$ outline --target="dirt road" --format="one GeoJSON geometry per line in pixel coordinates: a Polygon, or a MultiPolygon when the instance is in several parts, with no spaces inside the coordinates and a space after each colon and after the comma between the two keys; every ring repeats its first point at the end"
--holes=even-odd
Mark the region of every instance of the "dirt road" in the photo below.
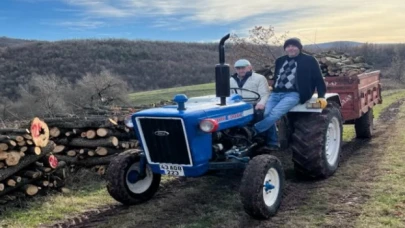
{"type": "Polygon", "coordinates": [[[226,172],[216,176],[211,176],[183,181],[175,180],[163,186],[154,199],[143,205],[135,206],[129,208],[120,206],[108,208],[104,211],[89,212],[78,218],[54,225],[50,227],[206,227],[312,227],[316,226],[329,227],[354,227],[363,206],[370,198],[370,184],[379,174],[377,165],[387,146],[384,142],[395,134],[390,129],[394,126],[401,102],[396,102],[385,110],[376,122],[375,137],[371,140],[353,140],[344,144],[341,164],[336,174],[328,179],[320,181],[300,181],[295,178],[291,161],[291,154],[287,152],[278,153],[285,167],[287,182],[282,205],[277,215],[269,220],[265,221],[257,221],[252,219],[244,213],[239,199],[238,190],[241,177],[241,173],[226,172]]]}

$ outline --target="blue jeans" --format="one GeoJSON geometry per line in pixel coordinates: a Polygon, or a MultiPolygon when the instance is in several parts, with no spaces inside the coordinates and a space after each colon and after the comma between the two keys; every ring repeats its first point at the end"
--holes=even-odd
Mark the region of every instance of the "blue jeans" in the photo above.
{"type": "Polygon", "coordinates": [[[274,145],[278,146],[278,137],[276,127],[276,122],[284,115],[289,112],[292,108],[298,104],[300,100],[299,93],[295,92],[284,92],[276,93],[272,92],[267,102],[265,107],[264,116],[263,114],[264,119],[258,122],[254,125],[255,129],[260,133],[267,131],[267,144],[274,145]]]}

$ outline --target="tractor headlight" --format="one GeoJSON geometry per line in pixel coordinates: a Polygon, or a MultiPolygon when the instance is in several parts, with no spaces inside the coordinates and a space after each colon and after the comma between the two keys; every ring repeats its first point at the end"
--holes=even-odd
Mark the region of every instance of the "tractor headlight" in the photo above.
{"type": "Polygon", "coordinates": [[[218,126],[218,122],[216,120],[212,119],[205,119],[201,121],[199,125],[201,130],[208,133],[215,132],[217,130],[218,126]]]}
{"type": "Polygon", "coordinates": [[[125,126],[129,127],[127,128],[132,128],[134,127],[131,117],[131,115],[129,115],[124,118],[124,122],[125,126]]]}

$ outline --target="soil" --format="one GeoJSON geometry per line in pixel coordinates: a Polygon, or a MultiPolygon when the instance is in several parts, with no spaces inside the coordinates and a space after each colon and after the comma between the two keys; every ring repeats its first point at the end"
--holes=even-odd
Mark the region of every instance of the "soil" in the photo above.
{"type": "MultiPolygon", "coordinates": [[[[286,174],[286,186],[281,206],[276,216],[266,221],[260,221],[254,220],[244,213],[242,206],[238,206],[239,198],[233,199],[237,202],[230,207],[231,212],[224,215],[231,218],[218,220],[214,227],[305,227],[305,223],[310,219],[304,216],[320,218],[322,227],[354,227],[354,223],[362,206],[370,197],[367,188],[367,183],[371,182],[378,174],[376,170],[379,156],[383,156],[386,147],[384,143],[393,133],[390,129],[395,123],[402,101],[397,101],[383,111],[374,125],[374,137],[370,140],[361,140],[355,139],[343,144],[341,163],[337,173],[326,180],[313,181],[309,180],[298,180],[295,176],[291,160],[291,152],[283,151],[275,153],[283,163],[286,174]]],[[[198,217],[203,216],[198,212],[207,213],[202,208],[220,207],[224,201],[218,199],[227,195],[238,196],[241,173],[224,172],[214,177],[177,180],[163,186],[156,195],[147,205],[128,207],[119,205],[87,212],[78,217],[46,227],[105,227],[109,221],[119,218],[130,218],[129,212],[133,214],[133,219],[130,226],[145,227],[172,227],[189,222],[199,221],[198,217]],[[155,213],[153,221],[141,218],[134,214],[142,211],[155,213]],[[202,187],[205,192],[200,194],[190,193],[191,188],[202,187]],[[179,207],[183,210],[174,210],[179,207]]],[[[119,227],[115,224],[110,227],[119,227]]]]}

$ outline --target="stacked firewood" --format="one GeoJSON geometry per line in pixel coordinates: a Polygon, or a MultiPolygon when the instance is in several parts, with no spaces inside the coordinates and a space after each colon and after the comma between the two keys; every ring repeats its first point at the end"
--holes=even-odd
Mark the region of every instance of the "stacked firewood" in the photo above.
{"type": "Polygon", "coordinates": [[[49,141],[49,129],[46,123],[35,117],[27,128],[15,129],[0,129],[0,203],[6,203],[10,201],[14,201],[17,197],[24,196],[31,196],[35,195],[41,190],[45,190],[51,188],[55,188],[59,189],[64,186],[63,177],[63,168],[67,165],[63,163],[58,163],[58,161],[51,153],[55,146],[53,142],[49,141]]]}
{"type": "Polygon", "coordinates": [[[339,53],[335,51],[322,52],[324,53],[315,54],[314,56],[318,61],[324,77],[334,77],[338,76],[343,77],[351,77],[365,72],[372,68],[372,66],[366,63],[362,56],[351,56],[347,54],[343,53],[339,53]]]}
{"type": "MultiPolygon", "coordinates": [[[[367,64],[362,56],[350,56],[349,54],[336,52],[337,51],[329,51],[318,53],[313,55],[317,60],[323,75],[323,77],[351,77],[368,71],[373,68],[371,65],[367,64]]],[[[269,79],[272,79],[275,71],[275,67],[273,63],[270,64],[272,65],[268,65],[256,71],[256,72],[265,76],[269,79]]]]}
{"type": "Polygon", "coordinates": [[[95,167],[97,172],[104,174],[106,167],[114,156],[126,150],[138,147],[138,142],[132,129],[125,126],[124,121],[124,117],[114,117],[110,118],[102,116],[94,116],[91,117],[45,118],[45,121],[48,125],[50,129],[50,138],[56,145],[52,152],[58,159],[66,162],[70,165],[90,168],[95,167]]]}

